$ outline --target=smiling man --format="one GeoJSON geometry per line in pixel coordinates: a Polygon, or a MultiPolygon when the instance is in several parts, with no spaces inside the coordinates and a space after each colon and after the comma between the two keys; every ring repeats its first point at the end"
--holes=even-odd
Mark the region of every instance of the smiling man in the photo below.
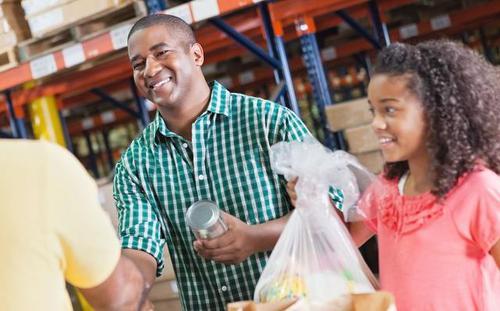
{"type": "MultiPolygon", "coordinates": [[[[271,170],[269,150],[271,145],[280,141],[300,140],[309,133],[301,121],[288,109],[269,101],[230,92],[217,82],[207,83],[201,70],[204,60],[203,48],[197,41],[190,26],[177,17],[166,15],[150,15],[139,20],[129,32],[128,49],[135,82],[142,94],[157,105],[158,113],[155,119],[131,145],[117,165],[114,188],[120,222],[119,230],[124,251],[141,269],[146,279],[152,283],[163,267],[163,248],[166,243],[172,258],[184,310],[224,310],[228,302],[252,298],[255,285],[277,240],[285,225],[292,207],[286,193],[286,182],[271,170]],[[212,240],[196,241],[185,220],[185,212],[192,203],[205,199],[215,201],[223,213],[223,217],[229,228],[225,234],[212,240]]],[[[339,194],[336,201],[342,202],[339,194]]]]}

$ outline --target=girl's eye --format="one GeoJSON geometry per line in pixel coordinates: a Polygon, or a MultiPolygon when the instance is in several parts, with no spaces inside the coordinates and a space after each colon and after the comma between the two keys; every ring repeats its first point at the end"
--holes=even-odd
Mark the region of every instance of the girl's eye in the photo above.
{"type": "Polygon", "coordinates": [[[390,115],[394,114],[396,111],[396,109],[392,107],[386,107],[385,110],[386,113],[390,115]]]}
{"type": "Polygon", "coordinates": [[[373,117],[375,114],[375,109],[374,108],[370,106],[369,109],[370,112],[373,117]]]}

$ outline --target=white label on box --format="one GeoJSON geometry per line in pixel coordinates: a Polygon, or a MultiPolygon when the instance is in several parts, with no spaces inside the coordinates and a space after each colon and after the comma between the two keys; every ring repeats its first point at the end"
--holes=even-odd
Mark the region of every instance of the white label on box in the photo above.
{"type": "Polygon", "coordinates": [[[191,24],[193,23],[193,19],[190,8],[189,3],[185,3],[187,4],[178,5],[163,12],[166,14],[176,16],[184,20],[186,23],[191,24]]]}
{"type": "Polygon", "coordinates": [[[170,284],[172,291],[172,292],[177,293],[179,292],[177,284],[178,283],[174,280],[175,281],[171,281],[170,284]]]}
{"type": "Polygon", "coordinates": [[[226,77],[228,76],[217,79],[217,81],[223,85],[223,86],[227,88],[231,88],[233,86],[233,82],[231,77],[226,77]]]}
{"type": "Polygon", "coordinates": [[[107,111],[100,114],[102,115],[100,115],[102,122],[105,124],[111,123],[111,122],[115,121],[116,117],[113,111],[107,111]]]}
{"type": "Polygon", "coordinates": [[[84,62],[85,60],[85,56],[82,44],[80,43],[79,43],[64,49],[62,51],[65,67],[68,68],[73,66],[84,62]]]}
{"type": "Polygon", "coordinates": [[[25,12],[25,15],[31,15],[42,11],[50,7],[66,2],[67,1],[55,0],[46,0],[42,1],[38,0],[24,0],[20,2],[25,12]]]}
{"type": "Polygon", "coordinates": [[[411,24],[399,28],[400,35],[402,39],[406,39],[417,36],[418,34],[418,26],[415,24],[411,24]]]}
{"type": "Polygon", "coordinates": [[[32,33],[35,35],[43,33],[46,30],[63,23],[64,21],[64,17],[62,9],[57,9],[51,10],[45,13],[40,14],[28,19],[28,22],[32,33]]]}
{"type": "Polygon", "coordinates": [[[240,84],[247,84],[255,81],[255,76],[253,72],[251,71],[247,71],[242,73],[238,75],[238,77],[240,84]]]}
{"type": "Polygon", "coordinates": [[[81,121],[81,122],[83,129],[90,129],[94,127],[94,122],[93,118],[86,118],[81,121]]]}
{"type": "Polygon", "coordinates": [[[111,41],[112,39],[112,45],[115,50],[123,48],[127,46],[127,37],[129,32],[133,25],[134,24],[127,24],[122,26],[121,26],[110,31],[111,41]]]}
{"type": "Polygon", "coordinates": [[[190,2],[194,20],[196,22],[210,18],[219,15],[219,8],[217,0],[195,0],[190,2]]]}
{"type": "Polygon", "coordinates": [[[322,59],[325,61],[329,61],[334,59],[337,57],[336,50],[334,47],[330,47],[323,49],[321,52],[322,59]]]}
{"type": "Polygon", "coordinates": [[[57,71],[57,68],[54,56],[53,54],[48,54],[50,55],[43,56],[34,60],[30,62],[30,67],[33,79],[34,78],[35,79],[43,77],[53,73],[57,71]]]}
{"type": "Polygon", "coordinates": [[[68,109],[62,109],[61,112],[62,117],[68,117],[70,114],[70,110],[68,109]]]}
{"type": "Polygon", "coordinates": [[[432,18],[430,22],[431,22],[431,27],[434,31],[443,29],[447,28],[451,26],[451,21],[449,15],[445,14],[446,15],[442,15],[432,18]]]}

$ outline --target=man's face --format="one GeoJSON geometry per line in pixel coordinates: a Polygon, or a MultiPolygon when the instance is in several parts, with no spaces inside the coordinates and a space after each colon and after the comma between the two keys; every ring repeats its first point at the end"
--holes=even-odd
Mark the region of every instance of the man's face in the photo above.
{"type": "Polygon", "coordinates": [[[161,107],[172,108],[183,103],[187,96],[193,81],[195,78],[194,71],[199,69],[203,61],[203,52],[198,44],[191,45],[183,41],[179,35],[174,31],[170,31],[163,25],[154,25],[137,31],[129,38],[128,48],[129,56],[133,70],[133,74],[136,86],[145,97],[154,103],[161,107]]]}

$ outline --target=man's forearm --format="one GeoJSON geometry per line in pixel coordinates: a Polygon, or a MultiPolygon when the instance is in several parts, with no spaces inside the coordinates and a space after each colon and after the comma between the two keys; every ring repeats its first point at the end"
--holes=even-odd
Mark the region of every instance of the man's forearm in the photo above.
{"type": "Polygon", "coordinates": [[[291,214],[291,212],[286,215],[280,218],[261,224],[253,225],[252,230],[253,240],[255,244],[254,249],[255,247],[256,252],[261,252],[268,251],[273,249],[281,234],[291,214]]]}
{"type": "Polygon", "coordinates": [[[156,278],[156,273],[157,265],[156,261],[152,256],[145,252],[139,250],[129,249],[123,249],[122,254],[131,260],[137,267],[141,273],[143,277],[146,284],[146,294],[148,293],[151,286],[154,282],[156,278]]]}
{"type": "Polygon", "coordinates": [[[128,258],[122,256],[111,275],[102,283],[93,288],[79,289],[95,310],[137,310],[142,304],[142,293],[144,289],[144,279],[136,265],[128,258]]]}

